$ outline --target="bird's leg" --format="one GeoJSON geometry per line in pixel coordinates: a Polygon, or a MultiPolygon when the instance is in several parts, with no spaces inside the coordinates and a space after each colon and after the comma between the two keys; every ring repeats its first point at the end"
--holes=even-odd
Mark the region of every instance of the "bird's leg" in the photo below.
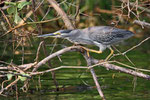
{"type": "Polygon", "coordinates": [[[89,56],[89,52],[99,53],[98,54],[102,53],[102,51],[99,51],[87,48],[83,47],[80,47],[86,50],[87,52],[88,58],[89,56]]]}
{"type": "Polygon", "coordinates": [[[88,50],[91,52],[98,53],[99,54],[103,52],[99,50],[99,51],[91,49],[88,50]]]}
{"type": "Polygon", "coordinates": [[[87,49],[87,56],[90,57],[89,51],[87,49]]]}
{"type": "Polygon", "coordinates": [[[110,46],[109,48],[111,52],[107,57],[105,60],[106,61],[108,61],[111,56],[113,55],[114,51],[110,46]]]}

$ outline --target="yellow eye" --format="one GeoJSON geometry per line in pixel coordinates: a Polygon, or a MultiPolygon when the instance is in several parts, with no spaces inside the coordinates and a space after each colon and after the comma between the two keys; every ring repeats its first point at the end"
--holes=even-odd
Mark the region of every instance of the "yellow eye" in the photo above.
{"type": "Polygon", "coordinates": [[[59,35],[62,33],[58,32],[57,32],[52,34],[59,35]]]}

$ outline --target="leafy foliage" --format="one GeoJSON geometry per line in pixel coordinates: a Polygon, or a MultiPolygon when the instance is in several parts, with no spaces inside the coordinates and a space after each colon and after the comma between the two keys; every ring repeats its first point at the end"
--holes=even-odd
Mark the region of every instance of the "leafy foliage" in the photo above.
{"type": "Polygon", "coordinates": [[[26,6],[31,4],[31,2],[24,1],[20,2],[19,1],[17,2],[5,2],[5,4],[12,6],[8,8],[7,11],[9,15],[13,15],[14,17],[14,22],[17,24],[22,20],[21,17],[20,17],[18,12],[20,11],[26,6]]]}

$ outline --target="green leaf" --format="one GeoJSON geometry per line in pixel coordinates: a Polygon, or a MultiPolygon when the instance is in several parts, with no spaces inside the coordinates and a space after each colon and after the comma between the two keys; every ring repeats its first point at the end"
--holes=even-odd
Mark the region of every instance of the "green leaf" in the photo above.
{"type": "Polygon", "coordinates": [[[15,23],[17,24],[22,20],[18,14],[17,9],[16,10],[14,20],[15,23]]]}
{"type": "Polygon", "coordinates": [[[10,2],[5,2],[5,4],[12,5],[14,6],[18,3],[10,2]]]}
{"type": "MultiPolygon", "coordinates": [[[[18,76],[21,81],[25,81],[27,78],[28,77],[18,76]]],[[[29,74],[23,73],[21,74],[25,76],[31,76],[29,74]]]]}
{"type": "Polygon", "coordinates": [[[12,6],[8,8],[7,11],[10,16],[12,14],[15,13],[15,8],[16,10],[15,6],[12,6]]]}
{"type": "Polygon", "coordinates": [[[9,80],[11,80],[13,76],[13,74],[7,74],[8,81],[9,80]]]}
{"type": "Polygon", "coordinates": [[[19,8],[20,11],[24,6],[32,4],[30,3],[32,2],[23,1],[25,2],[20,2],[17,7],[19,8]]]}
{"type": "Polygon", "coordinates": [[[25,81],[27,78],[26,77],[18,76],[21,81],[25,81]]]}

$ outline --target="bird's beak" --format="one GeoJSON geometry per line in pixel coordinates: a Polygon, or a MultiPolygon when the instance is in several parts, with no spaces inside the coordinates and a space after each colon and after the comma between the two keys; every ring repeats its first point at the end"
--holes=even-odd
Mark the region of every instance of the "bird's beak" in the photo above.
{"type": "Polygon", "coordinates": [[[39,37],[57,37],[62,34],[59,32],[54,32],[56,33],[51,33],[42,35],[36,36],[39,37]]]}

